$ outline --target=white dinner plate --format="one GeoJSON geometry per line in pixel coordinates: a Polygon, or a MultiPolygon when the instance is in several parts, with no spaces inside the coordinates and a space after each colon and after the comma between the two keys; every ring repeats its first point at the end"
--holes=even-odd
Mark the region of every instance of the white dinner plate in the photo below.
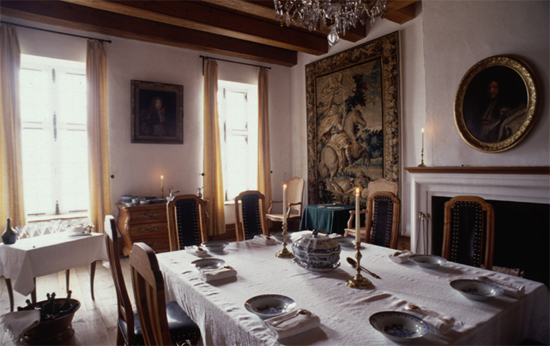
{"type": "Polygon", "coordinates": [[[291,311],[295,308],[296,304],[294,300],[288,297],[282,295],[274,294],[268,294],[266,295],[261,295],[253,297],[246,301],[244,305],[245,305],[246,310],[257,315],[263,319],[275,317],[291,311]]]}
{"type": "Polygon", "coordinates": [[[437,268],[448,261],[444,258],[439,256],[434,255],[420,254],[416,254],[418,255],[413,255],[409,257],[409,260],[421,267],[426,268],[432,269],[437,268]]]}
{"type": "Polygon", "coordinates": [[[222,267],[225,265],[225,261],[221,259],[212,258],[208,258],[206,259],[199,259],[192,262],[199,271],[207,269],[217,269],[222,267]]]}
{"type": "Polygon", "coordinates": [[[332,239],[337,242],[343,247],[347,247],[351,248],[355,246],[354,244],[354,240],[353,238],[345,237],[336,237],[332,239]]]}
{"type": "Polygon", "coordinates": [[[480,280],[460,279],[458,280],[454,280],[450,282],[451,287],[459,292],[464,296],[469,299],[476,300],[484,300],[493,297],[499,296],[503,294],[502,288],[492,283],[480,280]]]}
{"type": "Polygon", "coordinates": [[[202,245],[203,246],[209,251],[214,252],[219,252],[223,251],[225,247],[230,243],[226,241],[206,241],[208,242],[203,242],[202,245]]]}
{"type": "Polygon", "coordinates": [[[371,315],[369,319],[370,323],[373,327],[387,338],[393,341],[400,342],[405,342],[420,338],[427,334],[429,331],[429,325],[422,319],[414,315],[402,312],[394,311],[383,311],[371,315]]]}

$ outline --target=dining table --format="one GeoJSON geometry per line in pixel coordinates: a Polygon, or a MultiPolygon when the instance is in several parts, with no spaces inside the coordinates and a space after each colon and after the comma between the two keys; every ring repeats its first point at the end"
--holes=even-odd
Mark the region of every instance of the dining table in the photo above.
{"type": "MultiPolygon", "coordinates": [[[[330,234],[336,233],[343,234],[350,216],[350,211],[355,210],[355,206],[346,205],[342,204],[331,203],[327,204],[318,204],[305,206],[303,212],[300,226],[300,230],[315,230],[330,234]]],[[[362,214],[362,223],[364,223],[364,217],[362,214]]]]}
{"type": "MultiPolygon", "coordinates": [[[[13,312],[13,290],[25,296],[31,294],[32,302],[36,302],[35,278],[86,265],[90,265],[90,280],[92,300],[94,296],[94,277],[96,260],[108,260],[108,256],[105,241],[105,235],[101,233],[78,233],[67,231],[42,235],[34,237],[19,239],[13,244],[0,244],[0,275],[5,278],[10,300],[10,308],[13,312]],[[13,287],[11,283],[12,279],[16,280],[13,287]]],[[[69,283],[67,281],[67,291],[69,283]]]]}
{"type": "MultiPolygon", "coordinates": [[[[355,258],[356,248],[341,246],[339,265],[332,270],[314,271],[302,267],[291,258],[281,258],[274,256],[283,247],[282,243],[271,245],[253,240],[229,243],[222,252],[208,254],[207,258],[223,260],[237,272],[235,277],[206,282],[192,262],[205,257],[197,257],[197,252],[183,250],[157,254],[158,262],[164,278],[167,299],[176,301],[200,327],[203,345],[396,345],[369,323],[369,318],[376,313],[386,311],[405,311],[405,305],[414,304],[453,321],[449,329],[437,329],[431,323],[435,320],[421,314],[417,315],[429,322],[430,331],[420,339],[413,340],[412,345],[486,345],[519,344],[524,340],[535,340],[544,344],[549,343],[549,290],[541,283],[452,262],[447,262],[434,269],[422,268],[410,261],[396,263],[391,258],[396,250],[369,244],[361,244],[361,265],[381,278],[376,278],[364,272],[363,276],[372,282],[373,287],[369,289],[350,288],[345,283],[356,274],[356,269],[347,263],[346,257],[355,258]],[[266,326],[266,321],[245,308],[245,302],[262,295],[283,295],[295,301],[297,309],[306,309],[319,317],[320,325],[297,335],[279,339],[266,326]],[[524,293],[516,297],[503,295],[480,301],[468,299],[451,287],[450,282],[457,279],[470,279],[483,275],[496,275],[501,282],[509,281],[524,286],[524,293]]],[[[292,234],[290,245],[308,232],[303,231],[292,234]]]]}

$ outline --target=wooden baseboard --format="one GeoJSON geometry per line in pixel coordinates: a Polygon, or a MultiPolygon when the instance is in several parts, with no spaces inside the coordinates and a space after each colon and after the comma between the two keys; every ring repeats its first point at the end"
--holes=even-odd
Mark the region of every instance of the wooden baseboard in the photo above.
{"type": "Polygon", "coordinates": [[[398,239],[397,249],[400,250],[409,250],[410,252],[410,237],[406,236],[399,236],[398,239]]]}

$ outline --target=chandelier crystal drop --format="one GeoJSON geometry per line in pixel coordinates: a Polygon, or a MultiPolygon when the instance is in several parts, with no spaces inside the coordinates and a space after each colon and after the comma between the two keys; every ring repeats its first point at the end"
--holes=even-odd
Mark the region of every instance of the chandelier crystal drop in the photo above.
{"type": "Polygon", "coordinates": [[[322,30],[326,28],[328,23],[330,27],[330,32],[328,36],[328,42],[332,46],[339,42],[339,35],[345,36],[346,32],[352,27],[355,27],[358,21],[363,25],[367,23],[374,24],[376,17],[384,18],[386,11],[386,4],[388,0],[274,0],[276,20],[289,26],[292,22],[293,24],[307,28],[311,31],[316,30],[322,30]]]}

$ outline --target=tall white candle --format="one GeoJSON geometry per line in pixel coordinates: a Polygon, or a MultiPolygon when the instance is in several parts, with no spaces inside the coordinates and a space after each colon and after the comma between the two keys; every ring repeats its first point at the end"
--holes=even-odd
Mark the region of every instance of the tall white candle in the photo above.
{"type": "Polygon", "coordinates": [[[161,175],[161,188],[163,188],[163,175],[161,175]]]}
{"type": "Polygon", "coordinates": [[[425,129],[423,128],[421,128],[422,137],[421,146],[421,147],[423,151],[424,141],[424,135],[425,129]]]}
{"type": "Polygon", "coordinates": [[[356,188],[356,205],[355,214],[356,212],[355,218],[356,240],[355,238],[356,244],[360,244],[361,239],[360,232],[360,204],[359,200],[360,190],[359,188],[356,188]]]}
{"type": "Polygon", "coordinates": [[[286,224],[287,222],[287,209],[286,194],[286,190],[287,186],[285,183],[283,186],[283,224],[286,224]]]}

